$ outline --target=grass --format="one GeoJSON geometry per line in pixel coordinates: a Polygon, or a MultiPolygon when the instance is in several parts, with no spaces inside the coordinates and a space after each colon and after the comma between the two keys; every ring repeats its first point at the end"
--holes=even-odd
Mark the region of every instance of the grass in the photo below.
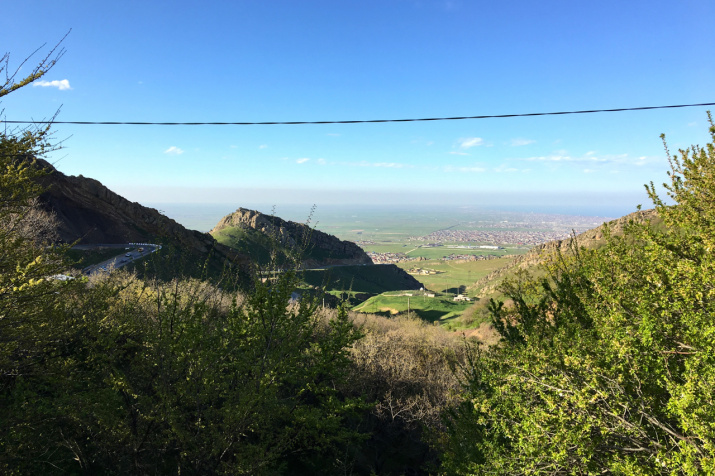
{"type": "Polygon", "coordinates": [[[373,294],[404,289],[405,285],[404,276],[398,273],[397,267],[390,265],[369,265],[365,266],[358,265],[354,266],[338,266],[322,270],[309,270],[302,272],[302,280],[312,286],[325,286],[327,291],[351,291],[354,293],[373,294]]]}
{"type": "Polygon", "coordinates": [[[271,261],[270,250],[276,247],[269,236],[255,230],[238,227],[226,227],[213,234],[213,237],[220,243],[241,253],[251,256],[252,260],[260,265],[264,265],[271,261]]]}
{"type": "Polygon", "coordinates": [[[398,314],[408,314],[408,304],[410,315],[417,316],[428,322],[438,322],[458,316],[474,303],[468,302],[454,302],[451,295],[445,296],[426,297],[418,291],[405,291],[398,294],[393,292],[381,294],[373,297],[353,308],[354,311],[387,316],[398,314]],[[405,294],[414,294],[409,297],[405,294]]]}
{"type": "Polygon", "coordinates": [[[484,276],[495,270],[504,266],[508,263],[509,258],[502,258],[498,259],[473,261],[455,261],[433,260],[406,262],[399,263],[397,266],[407,271],[414,267],[435,270],[439,274],[429,275],[415,275],[415,278],[425,285],[426,289],[436,292],[448,292],[452,293],[463,292],[465,288],[484,276]]]}

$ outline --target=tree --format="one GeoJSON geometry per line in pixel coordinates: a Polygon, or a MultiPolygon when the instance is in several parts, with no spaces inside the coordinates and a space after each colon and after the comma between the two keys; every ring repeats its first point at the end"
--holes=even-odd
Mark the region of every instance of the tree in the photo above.
{"type": "MultiPolygon", "coordinates": [[[[41,315],[46,306],[52,306],[56,300],[59,283],[46,279],[64,270],[67,265],[62,256],[62,250],[52,247],[52,217],[41,211],[35,201],[41,190],[36,180],[45,173],[37,166],[36,160],[58,147],[51,140],[50,125],[0,131],[0,369],[4,385],[21,373],[20,366],[27,364],[29,360],[17,357],[32,355],[46,340],[47,333],[38,328],[48,324],[42,322],[41,315]],[[27,349],[25,345],[30,345],[34,350],[27,349]]],[[[25,60],[13,74],[8,74],[9,54],[5,54],[0,61],[0,73],[5,72],[5,81],[0,87],[0,97],[7,95],[41,77],[51,69],[64,52],[57,45],[26,78],[15,80],[19,70],[29,59],[25,60]]]]}
{"type": "Polygon", "coordinates": [[[607,472],[618,474],[715,474],[715,320],[715,261],[712,253],[715,237],[715,127],[710,118],[712,142],[703,147],[694,146],[670,158],[670,184],[663,184],[675,206],[660,199],[652,183],[647,188],[662,223],[629,223],[622,236],[607,235],[606,245],[599,250],[573,249],[571,254],[556,256],[547,267],[548,277],[540,280],[524,276],[505,285],[503,291],[515,304],[492,303],[493,319],[504,340],[491,350],[475,351],[465,374],[465,401],[452,416],[445,467],[454,473],[543,474],[593,474],[607,472]]]}
{"type": "Polygon", "coordinates": [[[34,53],[25,58],[15,70],[11,74],[9,65],[10,57],[10,53],[6,52],[0,59],[0,74],[5,74],[5,81],[0,87],[0,98],[13,92],[39,79],[52,69],[65,53],[65,49],[60,46],[71,30],[69,30],[65,35],[49,52],[44,58],[37,63],[29,75],[16,81],[16,78],[19,72],[32,57],[36,53],[46,45],[41,45],[34,53]]]}

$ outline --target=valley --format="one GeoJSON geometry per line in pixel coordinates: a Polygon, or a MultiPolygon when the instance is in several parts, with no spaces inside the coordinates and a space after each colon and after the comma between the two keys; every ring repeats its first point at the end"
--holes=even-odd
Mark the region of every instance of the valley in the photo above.
{"type": "Polygon", "coordinates": [[[288,257],[287,242],[296,243],[296,233],[304,233],[290,224],[308,223],[318,237],[327,233],[344,242],[357,244],[375,264],[392,266],[392,268],[364,266],[368,261],[356,262],[356,253],[348,261],[330,258],[337,251],[310,247],[303,251],[305,292],[316,287],[324,287],[331,307],[345,299],[354,311],[384,315],[409,314],[454,330],[478,326],[482,321],[473,317],[485,304],[479,300],[483,293],[474,284],[509,264],[536,246],[595,228],[611,218],[601,217],[490,210],[475,206],[452,207],[398,206],[344,206],[328,205],[311,208],[300,206],[259,206],[263,213],[240,209],[232,213],[230,204],[155,204],[160,211],[187,227],[204,231],[212,219],[211,233],[221,244],[250,257],[255,262],[267,263],[273,251],[288,257]]]}

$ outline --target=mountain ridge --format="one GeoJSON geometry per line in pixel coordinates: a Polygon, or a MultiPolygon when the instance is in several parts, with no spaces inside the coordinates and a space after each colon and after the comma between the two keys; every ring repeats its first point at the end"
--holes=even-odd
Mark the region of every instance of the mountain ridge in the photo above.
{"type": "Polygon", "coordinates": [[[137,242],[169,243],[186,256],[188,262],[200,262],[209,260],[216,273],[225,266],[245,266],[249,261],[248,257],[218,243],[211,235],[186,228],[172,219],[163,215],[157,210],[126,199],[94,179],[81,176],[69,176],[59,171],[47,161],[37,158],[35,166],[45,172],[37,181],[44,189],[39,198],[39,205],[45,211],[54,215],[57,222],[58,242],[84,244],[117,244],[137,242]]]}

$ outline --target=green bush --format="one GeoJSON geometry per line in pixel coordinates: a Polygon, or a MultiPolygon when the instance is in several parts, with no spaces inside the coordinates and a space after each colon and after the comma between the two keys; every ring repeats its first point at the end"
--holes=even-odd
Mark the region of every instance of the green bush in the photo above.
{"type": "MultiPolygon", "coordinates": [[[[515,305],[491,304],[494,323],[504,339],[491,350],[474,350],[470,364],[464,368],[464,403],[451,416],[445,468],[449,473],[544,474],[715,474],[715,290],[715,146],[710,142],[705,148],[694,146],[670,158],[670,184],[663,184],[676,205],[670,206],[658,197],[652,183],[647,189],[665,226],[656,229],[646,224],[629,223],[622,237],[610,236],[606,246],[595,251],[574,248],[569,255],[556,256],[548,266],[549,278],[535,281],[523,276],[505,285],[503,290],[515,305]]],[[[715,126],[709,129],[715,143],[715,126]]]]}

